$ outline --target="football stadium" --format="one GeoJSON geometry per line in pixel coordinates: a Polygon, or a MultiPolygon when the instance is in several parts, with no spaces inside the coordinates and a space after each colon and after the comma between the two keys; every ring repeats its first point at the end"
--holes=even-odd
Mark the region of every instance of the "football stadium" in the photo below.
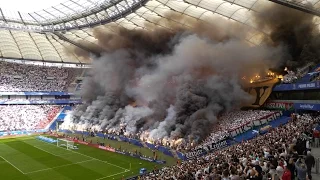
{"type": "Polygon", "coordinates": [[[51,1],[29,0],[0,1],[0,179],[9,180],[313,180],[320,180],[320,15],[320,0],[59,0],[51,1]]]}

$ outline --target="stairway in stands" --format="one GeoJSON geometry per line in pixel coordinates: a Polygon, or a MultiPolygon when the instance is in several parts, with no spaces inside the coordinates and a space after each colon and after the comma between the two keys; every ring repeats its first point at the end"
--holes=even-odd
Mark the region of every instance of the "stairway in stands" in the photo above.
{"type": "Polygon", "coordinates": [[[66,116],[67,111],[69,111],[73,108],[70,106],[65,106],[64,108],[60,109],[59,113],[58,111],[56,115],[48,125],[47,123],[46,129],[56,130],[56,122],[59,121],[64,121],[64,119],[66,116]]]}

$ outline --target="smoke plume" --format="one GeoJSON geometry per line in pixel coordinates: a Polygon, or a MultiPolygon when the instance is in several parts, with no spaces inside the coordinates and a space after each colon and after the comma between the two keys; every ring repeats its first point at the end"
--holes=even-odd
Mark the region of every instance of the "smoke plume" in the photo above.
{"type": "Polygon", "coordinates": [[[241,77],[259,73],[279,65],[296,67],[308,61],[318,62],[319,53],[317,48],[319,43],[312,16],[277,5],[273,5],[265,8],[254,17],[257,27],[269,32],[270,36],[259,46],[249,45],[245,40],[247,28],[227,20],[221,19],[214,25],[205,24],[180,14],[168,14],[175,22],[167,21],[168,24],[172,23],[171,29],[154,27],[149,24],[147,30],[138,29],[130,30],[119,27],[101,27],[94,29],[94,34],[101,49],[101,56],[93,60],[93,67],[84,81],[82,96],[85,103],[77,108],[72,115],[64,125],[67,128],[91,128],[127,134],[138,135],[144,138],[156,139],[167,138],[176,139],[183,138],[198,141],[203,139],[210,133],[219,114],[240,108],[250,100],[251,96],[242,89],[240,81],[241,77]],[[184,25],[175,24],[182,21],[184,25]],[[224,27],[227,31],[221,31],[224,27]]]}
{"type": "Polygon", "coordinates": [[[265,41],[271,45],[276,46],[281,45],[285,47],[287,52],[285,59],[281,67],[286,66],[294,68],[300,67],[310,62],[320,63],[319,58],[320,53],[319,48],[320,42],[318,25],[315,24],[313,16],[304,12],[283,6],[272,3],[271,4],[263,8],[261,12],[254,17],[255,21],[260,29],[264,29],[266,31],[270,33],[269,39],[265,41]]]}
{"type": "Polygon", "coordinates": [[[137,40],[136,36],[153,37],[148,32],[140,31],[147,34],[139,34],[135,36],[128,35],[121,45],[115,45],[122,48],[105,53],[93,62],[93,67],[84,82],[82,96],[85,103],[74,111],[73,116],[68,124],[80,127],[93,127],[100,130],[104,129],[132,134],[144,132],[150,132],[148,136],[153,139],[166,138],[191,138],[195,140],[201,140],[209,133],[219,113],[240,107],[251,98],[247,93],[243,91],[239,83],[239,78],[247,74],[248,70],[253,73],[266,69],[272,64],[272,60],[280,60],[282,49],[264,46],[251,47],[246,43],[236,38],[224,40],[216,40],[190,32],[182,31],[173,36],[170,32],[164,36],[166,40],[149,38],[150,42],[144,43],[143,39],[137,40]]]}

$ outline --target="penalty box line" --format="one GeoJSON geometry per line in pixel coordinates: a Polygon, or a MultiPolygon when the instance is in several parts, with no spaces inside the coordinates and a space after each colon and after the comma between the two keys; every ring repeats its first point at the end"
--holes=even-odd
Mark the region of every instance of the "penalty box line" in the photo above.
{"type": "Polygon", "coordinates": [[[67,153],[63,154],[58,154],[52,153],[48,151],[37,146],[32,146],[42,151],[46,152],[55,156],[62,157],[66,155],[73,154],[73,152],[71,151],[67,153]]]}
{"type": "MultiPolygon", "coordinates": [[[[95,160],[103,163],[111,165],[115,167],[117,167],[126,171],[130,171],[130,170],[114,164],[110,163],[106,161],[103,161],[99,159],[86,155],[81,153],[69,150],[66,149],[55,145],[53,144],[38,140],[39,141],[45,143],[46,143],[55,147],[63,149],[67,151],[73,152],[73,153],[81,155],[95,160]]],[[[55,156],[57,156],[51,153],[49,153],[55,156]]]]}
{"type": "Polygon", "coordinates": [[[129,170],[125,170],[125,171],[114,174],[107,176],[96,179],[96,180],[100,180],[111,177],[125,173],[131,171],[129,170]]]}
{"type": "Polygon", "coordinates": [[[13,164],[2,156],[0,156],[2,159],[13,167],[23,174],[25,174],[25,173],[13,164]]]}
{"type": "Polygon", "coordinates": [[[94,161],[94,159],[87,160],[74,163],[67,164],[53,167],[49,168],[42,169],[34,171],[28,172],[24,172],[17,167],[9,161],[2,156],[0,156],[2,159],[16,169],[23,174],[30,174],[40,172],[54,169],[64,167],[73,165],[77,164],[86,163],[84,162],[94,161]]]}
{"type": "Polygon", "coordinates": [[[91,160],[87,160],[74,163],[67,164],[53,167],[49,168],[42,169],[29,172],[23,174],[29,174],[36,173],[44,171],[51,170],[63,167],[65,167],[69,166],[83,163],[91,161],[94,161],[94,159],[89,159],[91,160]]]}

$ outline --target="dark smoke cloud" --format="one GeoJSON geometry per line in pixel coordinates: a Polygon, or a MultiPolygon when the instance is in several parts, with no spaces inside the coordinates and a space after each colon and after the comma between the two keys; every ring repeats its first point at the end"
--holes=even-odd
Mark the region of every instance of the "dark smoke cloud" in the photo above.
{"type": "MultiPolygon", "coordinates": [[[[83,45],[96,52],[104,53],[105,52],[112,52],[116,50],[124,48],[128,50],[134,50],[150,55],[168,53],[172,50],[172,48],[179,38],[179,36],[184,35],[187,33],[194,33],[207,38],[217,41],[223,41],[234,38],[243,40],[250,28],[245,27],[236,22],[226,20],[220,17],[216,17],[209,20],[214,22],[214,25],[206,22],[197,20],[191,17],[175,12],[169,12],[164,15],[164,18],[156,18],[154,22],[162,22],[160,27],[146,22],[144,24],[147,29],[132,29],[130,30],[120,26],[110,26],[106,25],[93,28],[93,36],[97,41],[96,45],[87,41],[79,41],[78,43],[83,45]]],[[[74,46],[65,48],[67,53],[73,53],[85,59],[90,59],[90,53],[74,46]]]]}
{"type": "Polygon", "coordinates": [[[128,49],[133,49],[141,51],[144,53],[156,54],[159,53],[165,53],[171,50],[168,43],[171,39],[173,37],[179,32],[179,30],[173,31],[166,31],[162,29],[157,28],[150,32],[146,32],[146,30],[129,30],[122,27],[113,27],[113,33],[109,33],[105,28],[98,28],[94,29],[93,34],[98,40],[99,45],[105,49],[110,52],[123,48],[128,49]]]}
{"type": "MultiPolygon", "coordinates": [[[[249,101],[251,97],[243,91],[239,84],[239,78],[249,70],[253,72],[268,68],[273,63],[269,60],[280,60],[281,48],[275,48],[264,46],[252,47],[236,38],[223,41],[216,41],[188,32],[181,32],[166,41],[156,39],[145,44],[138,42],[139,46],[129,46],[104,54],[93,62],[93,67],[83,86],[83,98],[86,103],[73,113],[72,124],[81,124],[86,127],[93,125],[103,129],[119,130],[120,125],[125,125],[126,132],[134,134],[142,130],[150,132],[150,137],[156,139],[165,137],[178,138],[191,138],[197,140],[203,139],[210,131],[219,113],[241,107],[242,103],[249,101]],[[153,48],[144,47],[160,41],[163,45],[161,53],[157,50],[161,48],[159,44],[153,48]],[[131,106],[134,101],[137,107],[131,106]]],[[[131,42],[129,37],[126,41],[131,42]]]]}
{"type": "Polygon", "coordinates": [[[260,29],[263,29],[271,33],[270,34],[269,39],[265,41],[270,44],[274,46],[282,45],[282,46],[286,47],[287,51],[286,61],[283,62],[283,66],[287,66],[295,68],[307,64],[308,62],[312,62],[319,63],[319,48],[320,43],[319,34],[319,30],[317,26],[314,22],[314,16],[297,10],[272,3],[272,4],[263,8],[262,11],[255,16],[255,21],[260,29]]]}
{"type": "Polygon", "coordinates": [[[270,14],[263,12],[255,19],[259,27],[270,31],[270,39],[266,39],[260,46],[251,46],[245,40],[247,28],[227,20],[217,18],[215,25],[211,25],[180,14],[173,13],[167,14],[167,18],[174,21],[166,20],[163,24],[172,29],[155,27],[148,23],[148,30],[138,29],[130,30],[120,27],[103,27],[95,28],[93,33],[101,49],[101,57],[95,58],[91,71],[84,82],[82,96],[85,103],[74,111],[73,116],[63,124],[67,127],[85,128],[93,126],[98,129],[114,130],[119,131],[122,126],[127,133],[135,134],[142,131],[148,132],[147,136],[154,139],[167,137],[175,139],[180,138],[188,138],[200,140],[207,136],[216,121],[218,114],[242,107],[251,97],[241,88],[239,79],[244,76],[250,77],[254,74],[265,71],[283,61],[283,57],[291,59],[285,63],[305,61],[303,58],[313,59],[314,48],[317,43],[313,38],[314,29],[308,15],[301,17],[290,10],[282,10],[281,8],[270,14]],[[275,13],[283,17],[290,16],[286,19],[274,18],[275,13]],[[307,33],[307,38],[303,39],[300,33],[307,33]],[[291,20],[292,12],[296,21],[291,20]]]}

